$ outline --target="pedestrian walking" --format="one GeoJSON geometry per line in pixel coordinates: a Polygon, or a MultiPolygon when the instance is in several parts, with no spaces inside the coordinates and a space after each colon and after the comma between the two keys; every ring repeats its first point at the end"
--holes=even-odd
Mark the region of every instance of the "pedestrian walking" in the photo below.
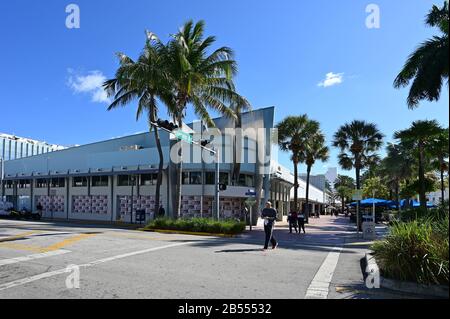
{"type": "Polygon", "coordinates": [[[278,244],[273,234],[274,227],[277,216],[277,212],[276,209],[272,208],[272,204],[271,202],[267,202],[265,207],[262,211],[261,217],[264,219],[265,241],[264,250],[268,250],[269,241],[272,245],[272,249],[276,249],[278,246],[278,244]]]}
{"type": "Polygon", "coordinates": [[[43,207],[41,203],[39,202],[37,205],[36,210],[37,208],[37,214],[38,214],[40,218],[42,218],[43,212],[43,207]]]}
{"type": "Polygon", "coordinates": [[[306,235],[305,226],[305,215],[302,211],[298,216],[298,221],[299,233],[301,234],[302,229],[303,231],[306,235]]]}
{"type": "Polygon", "coordinates": [[[158,218],[164,218],[166,213],[164,207],[161,205],[159,209],[158,216],[158,218]]]}
{"type": "Polygon", "coordinates": [[[292,233],[292,228],[294,228],[296,233],[298,233],[298,215],[296,211],[291,211],[288,216],[289,227],[289,231],[291,235],[292,233]]]}

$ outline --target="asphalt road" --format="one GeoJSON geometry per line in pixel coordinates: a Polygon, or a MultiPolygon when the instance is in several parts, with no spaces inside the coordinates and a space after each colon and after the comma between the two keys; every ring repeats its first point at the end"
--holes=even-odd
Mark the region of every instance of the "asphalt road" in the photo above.
{"type": "Polygon", "coordinates": [[[54,222],[36,222],[0,220],[0,299],[23,298],[183,298],[215,299],[220,298],[274,298],[278,299],[327,298],[402,298],[406,297],[381,291],[376,292],[365,289],[359,261],[364,256],[368,243],[356,238],[352,229],[345,218],[323,217],[311,220],[306,235],[289,234],[286,226],[278,226],[274,235],[279,238],[280,246],[277,250],[261,251],[264,233],[260,228],[236,238],[226,238],[150,233],[90,225],[78,225],[54,222]],[[75,285],[79,269],[79,288],[75,285]]]}

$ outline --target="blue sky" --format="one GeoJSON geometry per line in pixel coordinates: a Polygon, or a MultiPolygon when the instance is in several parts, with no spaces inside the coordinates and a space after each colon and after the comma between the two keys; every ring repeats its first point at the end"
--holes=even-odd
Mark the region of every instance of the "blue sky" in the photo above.
{"type": "MultiPolygon", "coordinates": [[[[96,88],[102,79],[112,77],[117,66],[116,52],[121,51],[133,57],[138,55],[145,41],[144,30],[149,29],[165,39],[188,19],[206,20],[208,34],[217,36],[217,45],[225,45],[234,48],[239,63],[238,90],[252,102],[254,108],[276,106],[276,121],[289,114],[307,114],[312,118],[320,121],[329,141],[340,125],[357,118],[375,122],[390,141],[394,131],[408,127],[412,121],[420,119],[436,119],[443,125],[448,126],[449,100],[447,87],[439,103],[423,103],[419,109],[412,111],[406,107],[407,90],[395,90],[391,84],[407,57],[418,44],[437,32],[424,26],[424,17],[433,4],[442,4],[443,1],[431,1],[389,0],[362,1],[358,0],[331,1],[327,0],[302,1],[298,0],[237,0],[223,1],[197,0],[185,1],[177,0],[155,1],[60,0],[32,1],[0,1],[0,33],[2,44],[0,63],[2,74],[0,81],[0,131],[64,145],[83,144],[146,130],[145,120],[135,123],[134,106],[108,113],[104,97],[96,88]],[[371,1],[381,8],[381,29],[367,29],[365,22],[367,15],[365,8],[371,1]],[[81,29],[66,29],[66,6],[74,2],[81,8],[81,29]],[[318,84],[328,77],[332,86],[325,87],[318,84]]],[[[337,150],[333,149],[328,166],[337,166],[337,150]]],[[[327,167],[320,163],[314,167],[314,173],[323,173],[327,167]]],[[[281,154],[281,163],[290,167],[289,157],[281,154]]],[[[196,119],[192,114],[187,119],[196,119]]]]}

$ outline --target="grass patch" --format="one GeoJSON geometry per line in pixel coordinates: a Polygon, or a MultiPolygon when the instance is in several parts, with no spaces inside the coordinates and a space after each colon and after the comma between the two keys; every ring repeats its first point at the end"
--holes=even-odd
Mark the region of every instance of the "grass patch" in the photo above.
{"type": "Polygon", "coordinates": [[[181,231],[201,233],[208,233],[228,235],[233,235],[241,233],[246,229],[246,223],[234,220],[226,220],[220,221],[204,218],[191,218],[189,219],[158,219],[151,221],[148,225],[144,227],[144,230],[166,230],[181,231]]]}
{"type": "Polygon", "coordinates": [[[449,220],[448,215],[442,218],[430,217],[419,218],[408,222],[396,222],[391,225],[389,235],[382,241],[376,242],[372,247],[376,259],[378,263],[383,276],[394,279],[405,281],[410,281],[422,284],[443,284],[448,285],[449,281],[449,220]]]}

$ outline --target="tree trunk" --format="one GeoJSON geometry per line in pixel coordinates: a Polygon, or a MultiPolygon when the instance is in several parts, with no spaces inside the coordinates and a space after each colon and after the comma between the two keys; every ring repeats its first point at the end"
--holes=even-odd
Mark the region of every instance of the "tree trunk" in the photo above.
{"type": "MultiPolygon", "coordinates": [[[[183,168],[182,164],[183,160],[183,154],[182,147],[180,147],[180,151],[179,156],[180,154],[179,162],[177,166],[177,175],[176,196],[176,203],[175,207],[176,211],[176,218],[181,218],[181,212],[182,192],[182,188],[183,174],[182,170],[183,168]]],[[[180,114],[177,119],[177,126],[178,124],[180,131],[182,128],[182,124],[183,126],[181,112],[180,110],[180,114]]],[[[182,143],[181,140],[180,143],[182,143]]]]}
{"type": "Polygon", "coordinates": [[[298,179],[298,161],[294,160],[294,207],[295,211],[299,212],[298,201],[298,190],[299,186],[298,179]]]}
{"type": "MultiPolygon", "coordinates": [[[[155,139],[159,157],[159,164],[157,181],[156,185],[155,198],[155,204],[154,215],[155,219],[159,214],[160,204],[160,191],[162,183],[163,176],[164,158],[160,139],[159,134],[158,128],[154,127],[154,131],[155,139]]],[[[150,118],[151,122],[155,123],[157,121],[156,116],[156,111],[153,107],[150,111],[150,118]]]]}
{"type": "Polygon", "coordinates": [[[309,221],[309,216],[310,212],[309,207],[309,185],[310,179],[311,167],[309,164],[307,167],[307,171],[306,188],[306,196],[305,200],[306,204],[305,209],[306,215],[305,213],[306,223],[310,222],[309,221]]]}
{"type": "Polygon", "coordinates": [[[445,201],[445,190],[444,173],[444,161],[442,157],[439,159],[440,163],[440,174],[441,192],[441,203],[444,207],[445,201]]]}
{"type": "Polygon", "coordinates": [[[425,184],[425,180],[424,159],[424,147],[422,142],[419,142],[419,178],[420,190],[419,194],[420,204],[421,209],[422,209],[426,210],[427,208],[426,191],[425,184]]]}

